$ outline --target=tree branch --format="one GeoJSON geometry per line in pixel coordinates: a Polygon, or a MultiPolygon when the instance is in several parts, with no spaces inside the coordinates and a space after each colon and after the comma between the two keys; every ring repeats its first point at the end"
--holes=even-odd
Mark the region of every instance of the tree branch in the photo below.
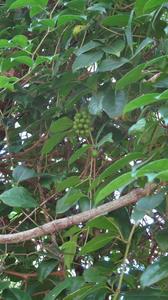
{"type": "MultiPolygon", "coordinates": [[[[17,277],[23,280],[29,280],[27,279],[38,277],[38,273],[21,273],[11,270],[5,270],[3,273],[7,275],[17,277]]],[[[63,279],[65,276],[65,272],[63,271],[54,271],[56,272],[51,272],[50,275],[59,277],[63,279]]]]}
{"type": "Polygon", "coordinates": [[[99,207],[68,217],[66,217],[52,221],[43,225],[32,229],[17,233],[0,235],[0,245],[5,243],[9,244],[23,242],[27,240],[32,240],[30,239],[35,238],[56,232],[76,224],[80,224],[98,216],[106,214],[110,212],[137,202],[141,197],[148,195],[155,187],[156,189],[156,184],[149,184],[144,189],[140,188],[135,189],[129,193],[121,197],[117,200],[114,200],[108,203],[99,206],[99,207]]]}

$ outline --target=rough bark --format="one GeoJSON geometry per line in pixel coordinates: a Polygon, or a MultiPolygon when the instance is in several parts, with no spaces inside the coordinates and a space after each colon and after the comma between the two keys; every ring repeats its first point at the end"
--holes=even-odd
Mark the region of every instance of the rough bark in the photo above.
{"type": "Polygon", "coordinates": [[[73,225],[82,223],[101,215],[107,214],[107,213],[118,209],[135,203],[142,197],[149,194],[155,187],[155,184],[151,184],[144,188],[145,189],[139,188],[135,189],[129,193],[123,196],[118,199],[99,206],[99,207],[68,217],[61,218],[45,224],[41,226],[28,230],[17,233],[9,234],[4,234],[0,235],[0,244],[5,244],[3,243],[9,244],[23,242],[31,239],[50,234],[55,233],[61,230],[69,227],[73,225]]]}

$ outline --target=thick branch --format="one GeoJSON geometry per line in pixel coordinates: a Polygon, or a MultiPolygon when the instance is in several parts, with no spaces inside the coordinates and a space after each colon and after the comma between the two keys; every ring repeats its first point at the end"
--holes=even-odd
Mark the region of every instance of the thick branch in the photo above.
{"type": "Polygon", "coordinates": [[[107,214],[107,213],[129,205],[135,203],[142,197],[149,194],[156,186],[155,184],[152,184],[143,189],[141,188],[136,189],[125,195],[121,197],[117,200],[114,200],[108,203],[101,205],[98,207],[72,216],[63,218],[50,222],[38,227],[32,229],[17,233],[0,235],[0,245],[5,243],[9,244],[23,242],[30,239],[35,238],[56,232],[76,224],[79,224],[101,215],[107,214]]]}
{"type": "MultiPolygon", "coordinates": [[[[4,274],[9,275],[20,278],[24,280],[28,280],[29,278],[33,278],[38,277],[38,273],[21,273],[14,271],[7,270],[3,272],[4,274]]],[[[55,276],[62,278],[66,277],[65,276],[65,272],[63,271],[54,271],[56,272],[51,272],[50,275],[55,276]]]]}

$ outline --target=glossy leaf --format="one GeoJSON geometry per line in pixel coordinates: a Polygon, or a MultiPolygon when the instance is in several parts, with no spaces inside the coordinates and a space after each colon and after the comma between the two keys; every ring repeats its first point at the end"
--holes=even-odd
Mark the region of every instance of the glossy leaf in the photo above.
{"type": "Polygon", "coordinates": [[[81,300],[85,300],[87,296],[91,296],[93,300],[93,296],[94,298],[94,300],[103,300],[107,292],[107,288],[105,284],[94,285],[86,284],[85,286],[79,289],[73,293],[65,297],[64,300],[74,300],[72,299],[81,300]]]}
{"type": "Polygon", "coordinates": [[[78,56],[89,51],[101,46],[101,43],[95,41],[91,41],[87,43],[82,47],[81,47],[75,51],[75,54],[78,56]]]}
{"type": "Polygon", "coordinates": [[[18,288],[12,288],[8,290],[5,290],[3,293],[3,298],[4,296],[6,300],[9,300],[7,299],[12,300],[10,299],[17,300],[32,300],[31,296],[29,294],[22,290],[18,288]]]}
{"type": "Polygon", "coordinates": [[[55,146],[61,142],[63,141],[61,140],[65,139],[63,138],[67,136],[67,132],[58,132],[58,133],[54,135],[47,140],[46,141],[43,146],[42,150],[42,154],[47,154],[52,151],[55,146]]]}
{"type": "Polygon", "coordinates": [[[142,287],[148,287],[158,282],[163,279],[168,277],[168,257],[160,257],[158,260],[151,265],[149,265],[143,273],[140,279],[140,280],[142,287]]]}
{"type": "Polygon", "coordinates": [[[14,187],[0,194],[0,200],[5,204],[9,206],[15,207],[28,208],[33,208],[38,206],[38,204],[37,202],[31,195],[27,190],[26,188],[22,187],[14,187]]]}
{"type": "Polygon", "coordinates": [[[132,111],[136,109],[141,108],[144,106],[157,102],[157,98],[155,98],[159,95],[157,93],[153,93],[151,94],[146,94],[135,99],[131,101],[126,105],[124,109],[124,113],[126,113],[132,111]]]}
{"type": "Polygon", "coordinates": [[[151,210],[160,205],[165,198],[164,193],[160,193],[156,194],[149,196],[144,197],[140,199],[136,205],[137,209],[140,210],[151,210]]]}
{"type": "Polygon", "coordinates": [[[145,12],[143,13],[149,12],[155,9],[165,3],[165,1],[163,0],[149,0],[145,3],[144,7],[143,11],[145,12]]]}
{"type": "Polygon", "coordinates": [[[120,14],[119,14],[117,15],[111,16],[104,18],[102,23],[104,24],[102,25],[108,26],[119,27],[123,27],[127,25],[129,20],[129,16],[125,14],[126,15],[122,14],[124,15],[120,14]]]}
{"type": "Polygon", "coordinates": [[[57,201],[56,209],[56,213],[58,213],[58,214],[66,212],[70,208],[75,205],[75,204],[83,195],[83,194],[80,190],[76,189],[70,189],[64,196],[57,201]]]}
{"type": "Polygon", "coordinates": [[[55,259],[55,261],[53,260],[51,261],[45,261],[41,263],[38,269],[38,280],[42,282],[43,282],[54,269],[58,263],[55,259]]]}
{"type": "Polygon", "coordinates": [[[167,227],[166,229],[160,230],[156,233],[155,237],[159,247],[162,251],[167,251],[168,249],[168,232],[167,227]]]}
{"type": "Polygon", "coordinates": [[[22,166],[18,166],[13,170],[13,174],[12,174],[15,181],[18,182],[18,183],[34,177],[37,177],[38,176],[36,172],[32,169],[22,166]]]}
{"type": "Polygon", "coordinates": [[[26,36],[24,35],[16,35],[12,40],[12,43],[13,41],[14,45],[19,46],[24,48],[25,47],[28,45],[28,40],[26,36]]]}
{"type": "Polygon", "coordinates": [[[112,241],[113,237],[109,234],[100,234],[100,235],[94,238],[89,241],[81,248],[80,255],[84,255],[100,249],[112,241]]]}
{"type": "Polygon", "coordinates": [[[116,190],[127,185],[133,181],[134,180],[131,174],[131,172],[128,172],[118,177],[112,181],[99,191],[96,197],[95,202],[97,204],[101,202],[104,199],[111,194],[116,190]]]}
{"type": "Polygon", "coordinates": [[[120,79],[116,82],[116,89],[118,90],[123,89],[127,86],[135,82],[144,77],[145,77],[145,73],[142,72],[145,67],[145,64],[140,64],[142,65],[139,65],[134,68],[126,74],[120,79]]]}
{"type": "Polygon", "coordinates": [[[143,300],[141,299],[150,300],[166,300],[167,298],[167,291],[162,291],[158,289],[155,288],[151,289],[147,288],[149,289],[139,289],[122,293],[120,298],[118,299],[121,300],[143,300]]]}
{"type": "Polygon", "coordinates": [[[73,241],[69,240],[71,241],[66,242],[62,245],[61,250],[63,250],[64,254],[64,258],[65,266],[68,268],[66,269],[70,269],[71,266],[73,262],[74,258],[76,252],[77,244],[76,242],[72,240],[73,241]]]}
{"type": "Polygon", "coordinates": [[[111,71],[115,70],[119,68],[125,64],[128,63],[128,60],[124,58],[119,58],[121,59],[107,59],[102,61],[99,66],[97,70],[98,72],[102,72],[111,71]]]}
{"type": "Polygon", "coordinates": [[[73,124],[72,120],[67,117],[63,117],[55,121],[53,121],[50,127],[50,132],[56,134],[57,132],[61,132],[67,130],[71,128],[73,124]]]}
{"type": "Polygon", "coordinates": [[[69,188],[79,184],[80,182],[80,178],[77,176],[71,176],[61,181],[57,181],[56,184],[57,191],[60,192],[66,189],[67,188],[69,188]]]}
{"type": "Polygon", "coordinates": [[[30,67],[34,66],[33,65],[33,61],[32,58],[28,57],[30,56],[26,56],[22,55],[24,56],[13,57],[11,58],[11,62],[16,62],[20,64],[24,64],[30,67]]]}
{"type": "Polygon", "coordinates": [[[47,294],[44,298],[44,300],[55,300],[60,293],[66,289],[70,287],[71,283],[71,278],[67,278],[67,279],[60,283],[47,294]]]}
{"type": "Polygon", "coordinates": [[[97,52],[85,53],[80,55],[76,57],[76,58],[73,64],[72,68],[74,72],[80,69],[92,66],[94,64],[99,61],[102,57],[103,56],[103,52],[99,51],[95,51],[97,52]]]}
{"type": "Polygon", "coordinates": [[[135,134],[141,132],[143,132],[144,128],[145,130],[146,122],[146,121],[143,117],[142,119],[138,120],[138,122],[130,127],[129,130],[129,134],[135,134]]]}
{"type": "MultiPolygon", "coordinates": [[[[37,6],[37,4],[36,0],[17,0],[13,2],[9,8],[10,9],[14,9],[21,8],[27,6],[37,6]]],[[[48,0],[38,0],[38,6],[44,7],[47,4],[48,0]]]]}
{"type": "Polygon", "coordinates": [[[158,173],[165,170],[166,171],[167,171],[168,165],[168,159],[159,159],[161,160],[156,160],[147,164],[139,169],[137,170],[136,175],[139,176],[144,176],[148,174],[149,173],[158,173]]]}
{"type": "Polygon", "coordinates": [[[96,145],[97,148],[98,146],[98,148],[102,146],[103,145],[108,142],[108,143],[112,143],[113,141],[112,137],[112,133],[110,133],[106,134],[101,140],[100,139],[96,145]]]}
{"type": "Polygon", "coordinates": [[[60,26],[64,25],[73,21],[81,21],[86,20],[86,16],[74,15],[60,15],[58,18],[57,22],[58,26],[60,26]]]}
{"type": "Polygon", "coordinates": [[[76,160],[80,159],[82,155],[86,152],[87,152],[87,151],[91,146],[87,144],[83,144],[85,145],[82,145],[82,147],[78,149],[73,153],[68,162],[69,164],[70,165],[76,161],[76,160]]]}

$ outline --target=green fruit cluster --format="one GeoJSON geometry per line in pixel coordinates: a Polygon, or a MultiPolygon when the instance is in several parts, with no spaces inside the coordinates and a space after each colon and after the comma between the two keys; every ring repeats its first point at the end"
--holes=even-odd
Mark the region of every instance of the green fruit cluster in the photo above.
{"type": "Polygon", "coordinates": [[[87,112],[83,111],[85,112],[80,112],[76,113],[75,118],[74,116],[74,120],[73,127],[77,135],[84,137],[90,136],[89,135],[90,131],[92,130],[91,125],[91,120],[90,116],[87,112]]]}

